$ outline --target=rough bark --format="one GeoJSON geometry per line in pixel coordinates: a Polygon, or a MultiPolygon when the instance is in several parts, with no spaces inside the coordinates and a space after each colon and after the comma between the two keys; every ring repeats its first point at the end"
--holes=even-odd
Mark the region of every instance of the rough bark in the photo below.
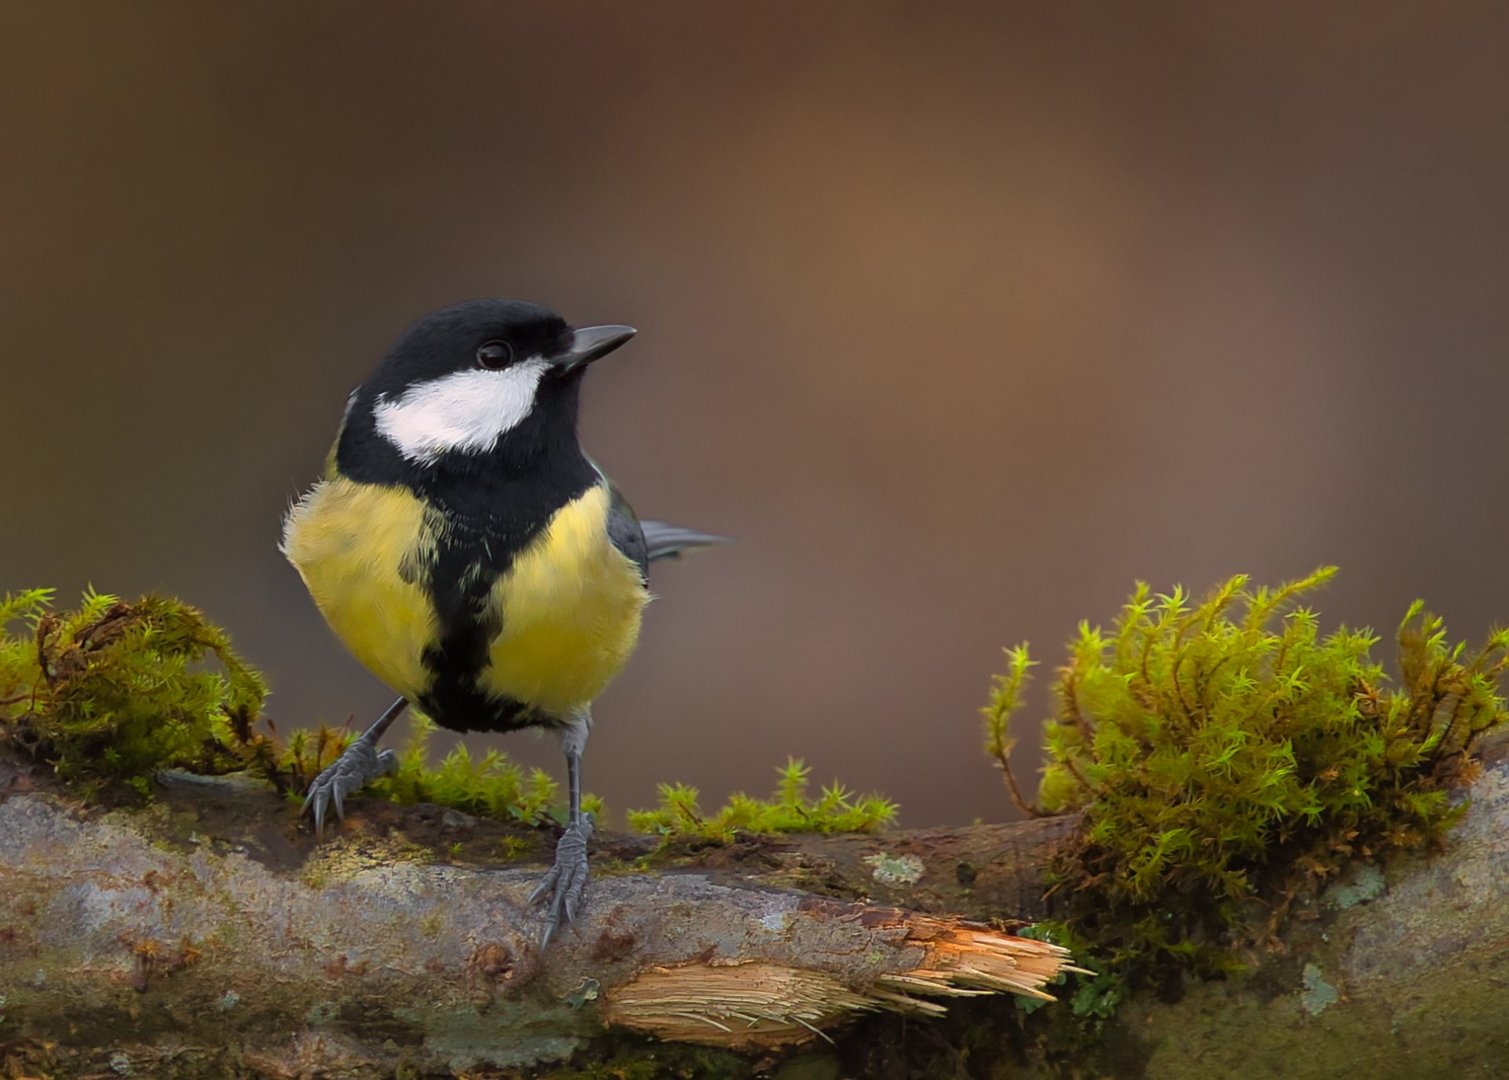
{"type": "MultiPolygon", "coordinates": [[[[334,1076],[500,1075],[492,1070],[562,1060],[601,1036],[607,1022],[750,1049],[805,1037],[813,1076],[854,1075],[915,1076],[915,1059],[855,1069],[852,1039],[834,1051],[811,1032],[872,1008],[931,1012],[950,990],[997,989],[1024,969],[988,966],[1007,937],[977,934],[948,915],[1041,914],[1040,864],[1075,823],[1056,820],[866,837],[806,838],[685,852],[669,866],[633,870],[647,843],[608,837],[594,850],[595,876],[583,925],[538,956],[538,920],[520,907],[540,868],[500,857],[522,834],[435,808],[399,808],[366,802],[333,842],[315,846],[290,807],[255,786],[177,779],[153,809],[109,812],[87,809],[13,779],[0,816],[0,1074],[8,1045],[15,1075],[26,1075],[27,1054],[51,1055],[59,1074],[334,1076]]],[[[1101,1048],[1075,1064],[1075,1075],[1324,1077],[1362,1072],[1376,1079],[1502,1076],[1509,1048],[1509,765],[1494,762],[1471,790],[1472,806],[1444,852],[1357,870],[1296,916],[1283,944],[1246,978],[1186,986],[1179,1001],[1135,1000],[1124,1006],[1101,1048]]],[[[974,1003],[948,1025],[974,1024],[999,1043],[1001,1014],[974,1003]]],[[[1037,1075],[1018,1062],[1010,1073],[987,1074],[978,1049],[938,1075],[1037,1075]]],[[[869,1020],[856,1030],[878,1047],[898,1029],[869,1020]]],[[[542,859],[553,837],[527,834],[542,859]]]]}
{"type": "MultiPolygon", "coordinates": [[[[540,916],[524,906],[541,868],[496,858],[500,846],[519,847],[521,832],[435,808],[406,809],[365,801],[336,837],[316,845],[291,806],[254,781],[170,777],[162,800],[149,808],[101,812],[13,776],[0,812],[0,1038],[68,1048],[71,1073],[110,1065],[149,1074],[221,1075],[232,1069],[268,1076],[441,1074],[560,1061],[610,1026],[684,1042],[757,1052],[808,1041],[857,1013],[879,1010],[935,1016],[949,999],[1005,991],[1033,994],[1066,963],[1062,950],[959,919],[887,906],[910,891],[946,902],[982,887],[992,908],[1007,896],[1029,895],[1043,843],[1061,832],[1005,827],[715,849],[702,866],[632,869],[646,842],[611,838],[594,854],[597,871],[579,927],[539,951],[540,916]],[[795,890],[801,884],[870,901],[861,903],[795,890]]],[[[524,834],[542,855],[552,836],[524,834]]]]}

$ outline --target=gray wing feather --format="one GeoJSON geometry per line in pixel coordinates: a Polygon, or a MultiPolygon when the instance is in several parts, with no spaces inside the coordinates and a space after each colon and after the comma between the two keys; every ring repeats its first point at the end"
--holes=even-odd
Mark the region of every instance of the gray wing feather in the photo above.
{"type": "Polygon", "coordinates": [[[610,487],[612,500],[607,523],[609,537],[614,546],[638,566],[642,578],[648,581],[648,565],[651,557],[644,532],[632,509],[617,490],[610,487]]]}
{"type": "Polygon", "coordinates": [[[644,520],[640,524],[646,547],[648,560],[677,557],[684,551],[695,548],[729,542],[729,538],[655,520],[644,520]]]}
{"type": "Polygon", "coordinates": [[[648,564],[655,559],[678,557],[685,550],[728,541],[728,538],[654,520],[640,521],[628,501],[596,462],[591,462],[609,493],[611,502],[607,525],[609,537],[614,546],[639,566],[642,576],[648,581],[648,564]]]}

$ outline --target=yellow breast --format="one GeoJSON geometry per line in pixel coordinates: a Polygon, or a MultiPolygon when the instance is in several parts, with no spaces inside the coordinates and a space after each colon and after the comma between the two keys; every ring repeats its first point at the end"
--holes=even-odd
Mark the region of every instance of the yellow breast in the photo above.
{"type": "MultiPolygon", "coordinates": [[[[609,494],[596,486],[556,512],[538,537],[515,557],[508,572],[495,583],[489,595],[501,628],[489,647],[489,665],[475,676],[479,688],[491,697],[509,698],[562,718],[595,699],[622,668],[637,642],[642,610],[650,598],[636,566],[613,546],[607,533],[609,494]]],[[[404,488],[356,483],[338,475],[317,483],[287,517],[282,546],[335,634],[363,664],[398,693],[416,699],[428,689],[434,676],[423,664],[423,651],[437,641],[439,627],[432,602],[423,585],[435,553],[439,526],[433,512],[404,488]]]]}
{"type": "Polygon", "coordinates": [[[599,485],[557,511],[542,534],[515,559],[509,571],[493,586],[492,601],[502,613],[501,631],[490,649],[491,665],[478,682],[487,693],[531,704],[547,713],[563,716],[595,699],[625,664],[637,641],[642,611],[650,598],[636,566],[612,545],[607,532],[609,494],[599,485]]]}
{"type": "Polygon", "coordinates": [[[364,665],[397,693],[411,698],[425,690],[430,677],[421,660],[424,648],[436,639],[437,622],[432,603],[421,585],[420,569],[428,563],[433,539],[423,528],[425,505],[403,488],[356,483],[338,475],[319,481],[290,512],[285,522],[282,550],[301,575],[314,601],[337,636],[364,665]]]}

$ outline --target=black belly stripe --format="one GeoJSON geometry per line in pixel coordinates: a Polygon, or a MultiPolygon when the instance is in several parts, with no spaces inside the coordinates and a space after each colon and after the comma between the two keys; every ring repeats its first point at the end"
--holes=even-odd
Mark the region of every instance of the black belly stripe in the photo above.
{"type": "MultiPolygon", "coordinates": [[[[544,487],[537,483],[498,492],[503,510],[477,518],[459,512],[446,501],[447,492],[428,493],[430,511],[427,522],[437,539],[425,584],[436,609],[440,631],[437,643],[425,651],[421,660],[433,676],[429,689],[418,702],[439,726],[458,731],[504,731],[556,723],[558,719],[538,712],[525,702],[492,697],[479,689],[479,678],[490,663],[490,645],[502,629],[502,614],[490,603],[493,586],[512,566],[517,556],[540,536],[558,510],[586,492],[599,481],[590,467],[576,475],[573,482],[544,487]]],[[[466,490],[470,501],[477,493],[474,486],[466,490]]]]}
{"type": "Polygon", "coordinates": [[[604,480],[579,448],[574,431],[576,382],[550,383],[557,398],[548,408],[539,402],[529,416],[488,452],[447,454],[438,461],[417,463],[404,459],[393,445],[375,433],[370,401],[360,401],[350,409],[336,447],[336,468],[357,482],[405,485],[428,506],[425,529],[436,541],[419,562],[406,560],[399,573],[423,586],[434,604],[439,628],[438,640],[422,654],[422,662],[432,676],[429,688],[415,700],[441,726],[457,731],[506,730],[556,722],[518,701],[493,699],[478,689],[478,678],[490,662],[489,645],[501,629],[501,617],[490,605],[492,588],[518,555],[542,533],[556,511],[604,480]]]}
{"type": "Polygon", "coordinates": [[[511,698],[497,699],[484,694],[474,686],[464,687],[448,684],[437,686],[419,697],[419,704],[424,712],[446,729],[464,732],[476,731],[505,732],[531,727],[556,725],[557,720],[511,698]]]}

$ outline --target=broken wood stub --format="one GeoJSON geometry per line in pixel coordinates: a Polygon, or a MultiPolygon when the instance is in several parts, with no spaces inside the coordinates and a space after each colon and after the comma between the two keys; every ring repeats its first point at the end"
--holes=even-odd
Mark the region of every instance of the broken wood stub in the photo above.
{"type": "Polygon", "coordinates": [[[695,964],[646,969],[604,993],[604,1021],[667,1039],[739,1049],[776,1047],[804,1042],[857,1013],[882,1010],[925,1015],[941,1015],[946,1007],[934,999],[1008,992],[1052,1000],[1042,987],[1067,967],[1067,951],[1049,943],[996,932],[982,925],[899,910],[807,900],[794,917],[817,920],[829,944],[807,958],[812,967],[713,957],[695,964]],[[862,979],[822,967],[826,958],[862,956],[872,970],[862,979]]]}

